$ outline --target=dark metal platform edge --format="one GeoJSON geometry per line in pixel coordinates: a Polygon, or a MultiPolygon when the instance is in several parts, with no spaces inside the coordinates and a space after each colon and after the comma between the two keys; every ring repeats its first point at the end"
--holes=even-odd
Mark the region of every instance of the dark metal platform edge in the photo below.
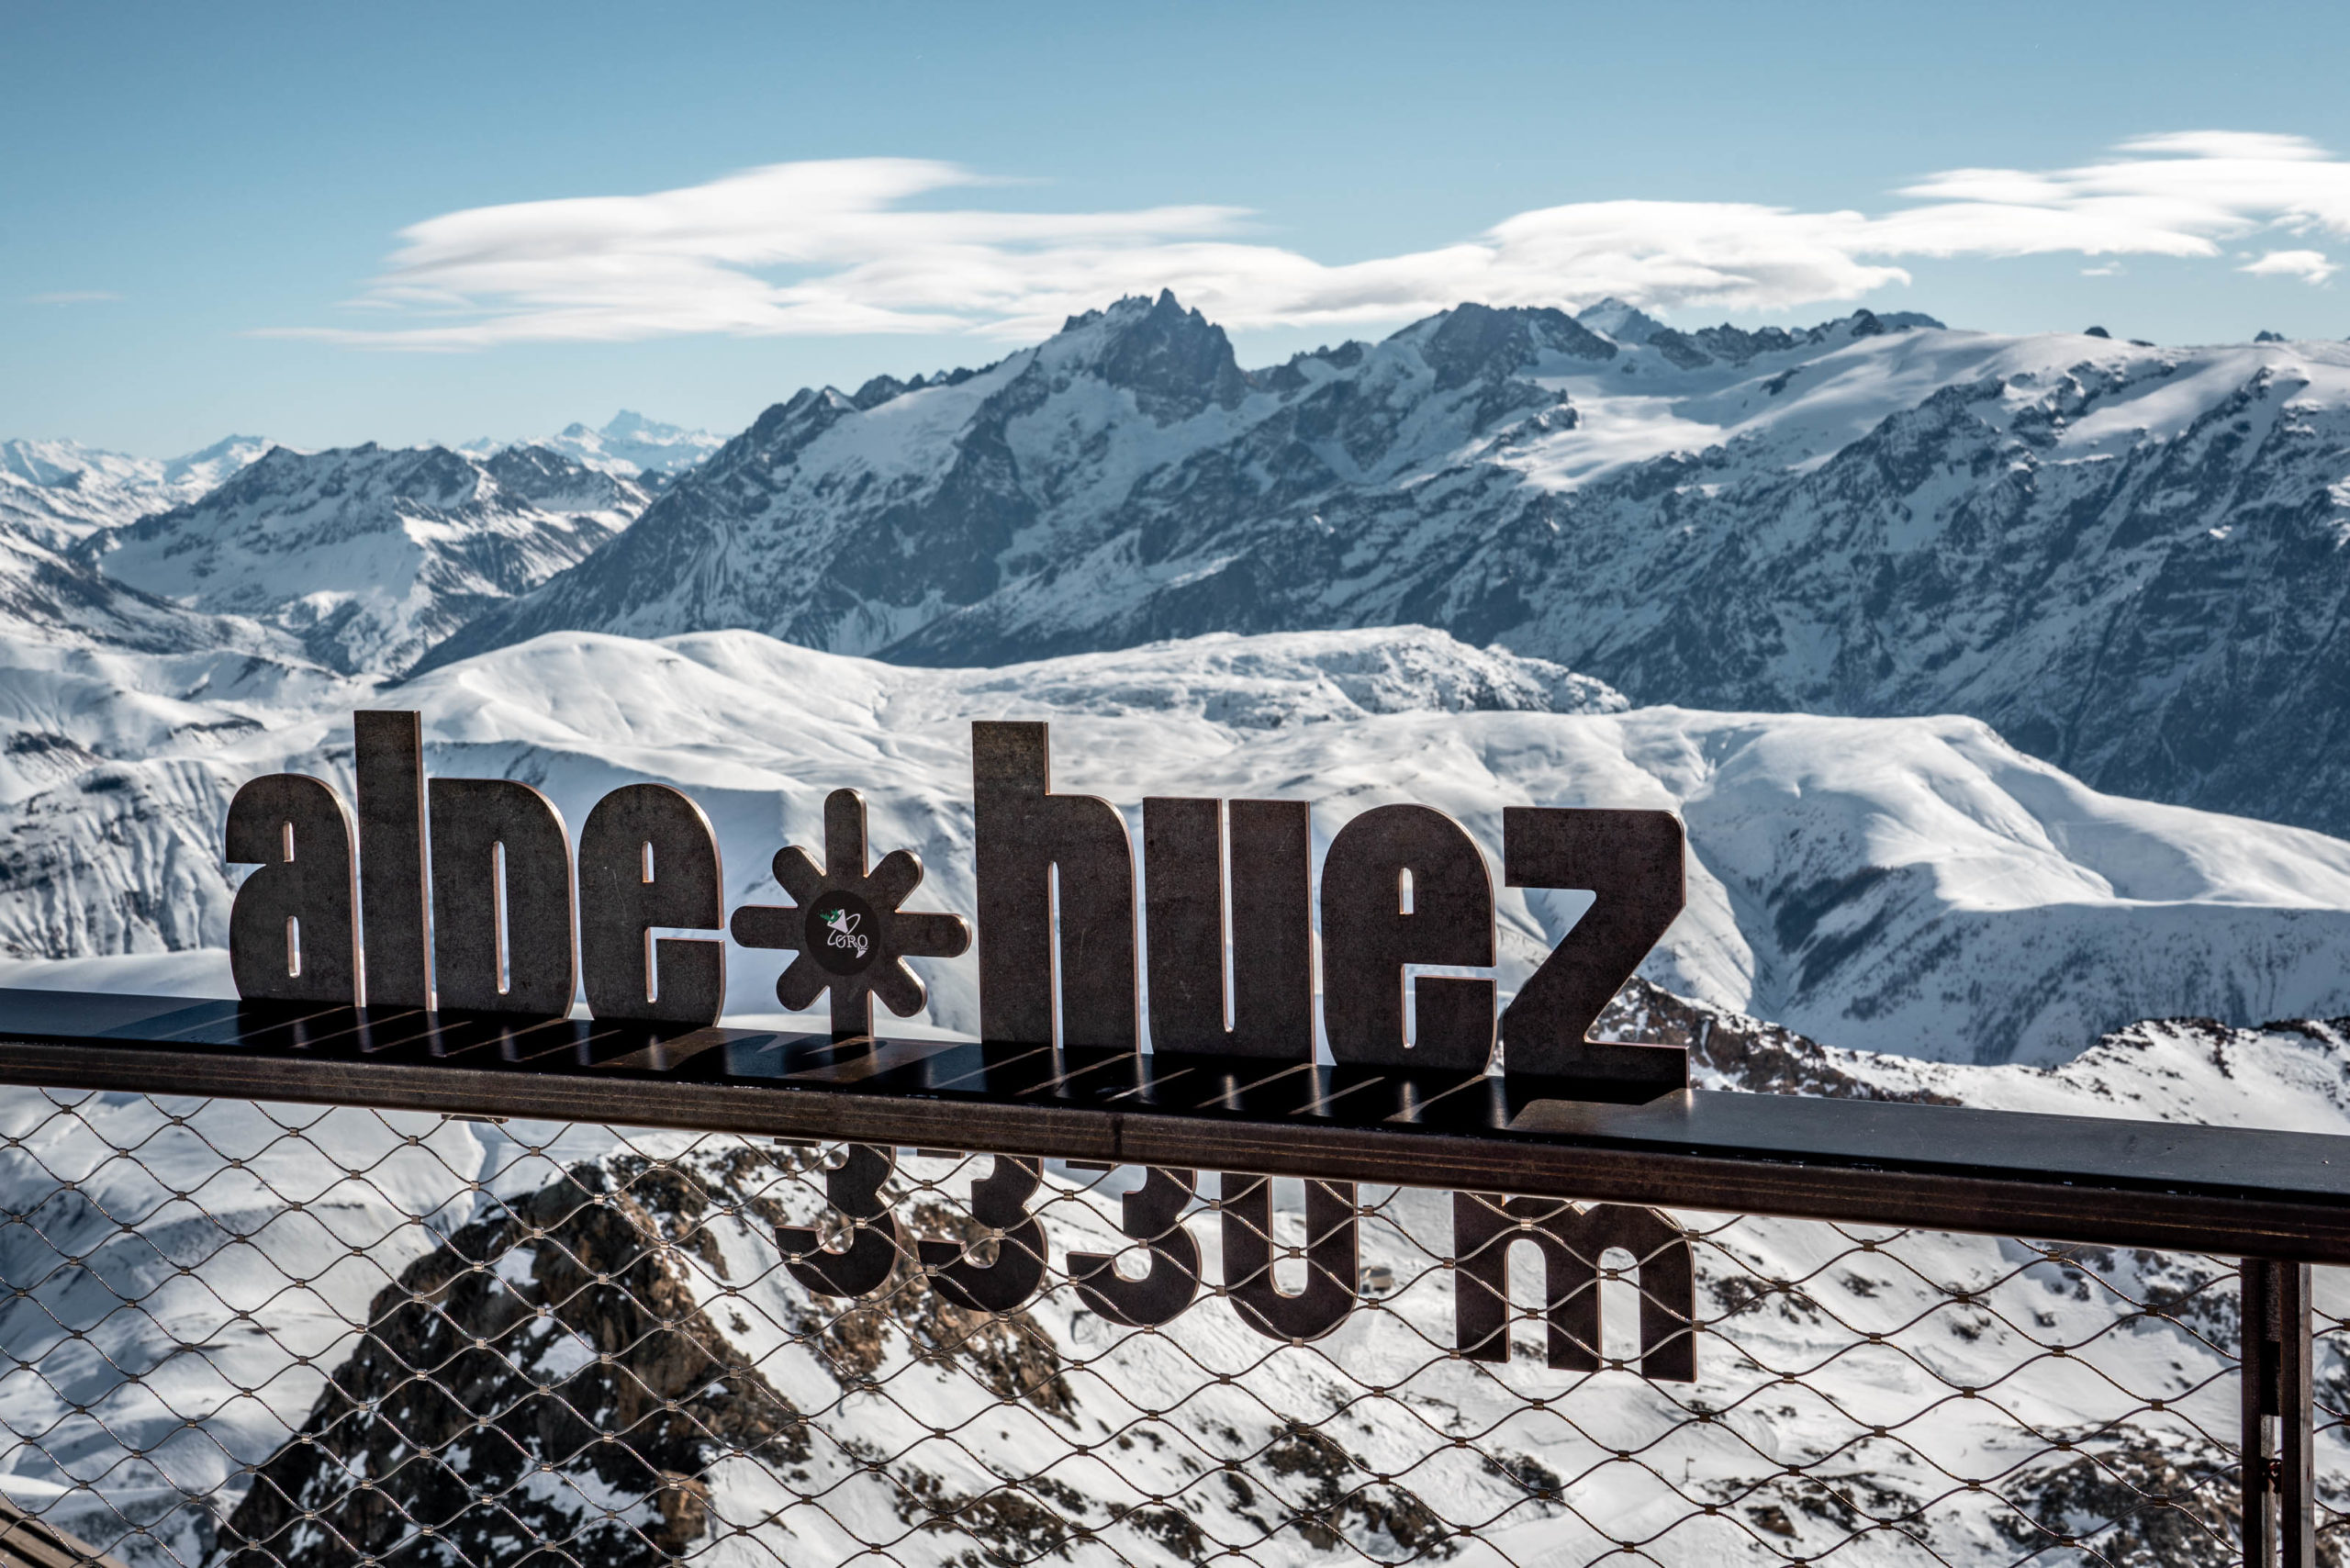
{"type": "Polygon", "coordinates": [[[0,1082],[73,1090],[128,1091],[845,1140],[1569,1198],[2350,1264],[2350,1137],[1762,1095],[1692,1092],[1638,1106],[1537,1100],[1502,1129],[1474,1131],[1114,1109],[1055,1102],[857,1092],[854,1087],[691,1078],[640,1070],[529,1070],[10,1034],[0,1013],[0,1082]],[[2069,1175],[1997,1163],[1997,1155],[2037,1148],[2092,1172],[2069,1175]],[[1933,1161],[1933,1146],[1979,1152],[1976,1162],[1933,1161]]]}

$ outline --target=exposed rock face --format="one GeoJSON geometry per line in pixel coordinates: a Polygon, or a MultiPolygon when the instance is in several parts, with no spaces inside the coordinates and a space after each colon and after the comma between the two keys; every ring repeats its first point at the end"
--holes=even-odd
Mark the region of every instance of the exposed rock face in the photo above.
{"type": "Polygon", "coordinates": [[[1852,1070],[1869,1058],[1821,1045],[1785,1025],[1690,1001],[1635,975],[1610,1002],[1592,1029],[1592,1038],[1688,1049],[1693,1075],[1712,1086],[1751,1092],[1942,1104],[1959,1104],[1956,1097],[1913,1082],[1885,1085],[1852,1070]]]}
{"type": "Polygon", "coordinates": [[[603,1166],[585,1164],[503,1213],[464,1227],[376,1298],[365,1340],[336,1373],[299,1436],[270,1460],[222,1530],[214,1561],[238,1568],[335,1568],[375,1562],[466,1568],[487,1563],[646,1565],[675,1560],[710,1529],[710,1469],[721,1455],[746,1455],[783,1468],[806,1460],[810,1443],[798,1410],[703,1314],[667,1253],[682,1247],[717,1257],[714,1243],[697,1226],[710,1196],[672,1169],[621,1185],[603,1166]]]}

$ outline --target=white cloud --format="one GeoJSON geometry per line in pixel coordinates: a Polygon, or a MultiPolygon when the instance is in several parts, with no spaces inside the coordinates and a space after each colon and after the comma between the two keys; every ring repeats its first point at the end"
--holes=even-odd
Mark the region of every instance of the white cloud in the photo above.
{"type": "Polygon", "coordinates": [[[2262,276],[2278,276],[2298,278],[2313,286],[2322,284],[2339,270],[2338,264],[2332,263],[2324,253],[2313,249],[2271,251],[2235,270],[2245,274],[2262,276]]]}
{"type": "MultiPolygon", "coordinates": [[[[688,334],[788,335],[966,330],[1015,339],[1048,332],[1062,318],[1124,294],[1167,288],[1236,329],[1400,319],[1459,303],[1579,305],[1612,294],[1651,308],[1772,309],[1853,298],[1908,278],[1904,259],[2060,254],[2217,258],[2224,243],[2266,230],[2350,234],[2350,164],[2303,138],[2199,130],[2135,139],[2097,163],[2058,170],[1964,169],[1938,173],[1897,193],[1907,203],[1877,216],[1726,202],[1597,201],[1526,211],[1456,245],[1332,266],[1250,237],[1245,209],[1208,205],[1077,213],[948,205],[942,196],[998,184],[951,163],[901,158],[769,164],[699,185],[646,195],[535,202],[456,211],[413,226],[358,304],[399,319],[381,327],[278,329],[276,333],[377,347],[461,350],[523,341],[619,341],[688,334]]],[[[2335,269],[2315,250],[2277,250],[2240,270],[2321,282],[2335,269]]]]}

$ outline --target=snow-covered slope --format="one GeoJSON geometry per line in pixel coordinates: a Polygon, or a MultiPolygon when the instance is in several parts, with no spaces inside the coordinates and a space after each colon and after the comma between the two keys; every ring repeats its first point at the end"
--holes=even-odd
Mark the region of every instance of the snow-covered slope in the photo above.
{"type": "MultiPolygon", "coordinates": [[[[2203,1014],[2237,1022],[2350,1012],[2338,955],[2350,942],[2350,845],[2297,829],[2100,795],[1965,719],[1861,720],[1638,708],[1558,666],[1466,646],[1429,631],[1387,630],[1198,640],[993,670],[928,670],[826,655],[742,632],[646,642],[581,633],[555,634],[421,677],[366,700],[420,707],[437,773],[523,778],[547,791],[575,825],[605,790],[634,778],[670,779],[702,801],[722,835],[731,902],[780,902],[766,865],[783,842],[817,843],[822,798],[841,784],[867,792],[877,845],[914,846],[930,867],[933,907],[971,910],[968,722],[1029,715],[1054,721],[1057,787],[1104,795],[1135,814],[1147,793],[1312,799],[1320,839],[1370,804],[1413,799],[1451,811],[1493,854],[1505,804],[1662,806],[1683,812],[1691,829],[1691,905],[1645,971],[1670,990],[1780,1020],[1831,1042],[1958,1060],[2061,1059],[2099,1033],[2145,1016],[2203,1014]]],[[[257,729],[151,745],[6,805],[0,946],[23,958],[220,946],[230,894],[216,847],[227,798],[245,778],[283,767],[346,778],[352,684],[257,729]]],[[[1504,992],[1581,913],[1578,896],[1502,891],[1504,992]]],[[[930,963],[930,1025],[966,1031],[976,1024],[973,964],[930,963]]],[[[773,1013],[771,955],[733,951],[730,1007],[744,1016],[773,1013]]]]}
{"type": "Polygon", "coordinates": [[[489,605],[535,586],[631,523],[645,498],[636,484],[541,448],[517,446],[478,461],[440,448],[385,449],[370,445],[305,454],[278,447],[197,501],[93,535],[82,551],[109,578],[200,611],[263,620],[294,638],[316,661],[344,671],[397,669],[489,605]]]}
{"type": "Polygon", "coordinates": [[[1166,297],[1122,301],[979,373],[797,394],[672,488],[621,543],[472,625],[429,658],[442,663],[561,628],[652,635],[741,626],[822,648],[936,665],[994,664],[1204,633],[1423,622],[1593,672],[1643,702],[1873,715],[1964,711],[2105,790],[2350,832],[2350,767],[2335,735],[2350,650],[2328,633],[2350,588],[2350,346],[2314,342],[2168,350],[2070,333],[2011,339],[1867,312],[1807,330],[1673,330],[1613,301],[1583,313],[1462,306],[1396,333],[1243,373],[1221,330],[1166,297]]]}
{"type": "Polygon", "coordinates": [[[64,549],[99,527],[127,524],[146,514],[195,500],[266,452],[271,444],[257,438],[232,436],[194,454],[170,460],[141,458],[85,447],[67,441],[0,441],[0,532],[52,549],[64,549]]]}

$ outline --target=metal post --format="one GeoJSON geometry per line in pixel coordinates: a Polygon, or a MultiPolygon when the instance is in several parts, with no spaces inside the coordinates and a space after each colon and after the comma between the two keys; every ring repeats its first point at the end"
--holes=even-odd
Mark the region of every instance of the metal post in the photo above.
{"type": "Polygon", "coordinates": [[[2277,1389],[2281,1443],[2275,1484],[2277,1494],[2279,1560],[2284,1568],[2315,1568],[2316,1521],[2313,1470],[2312,1327],[2312,1271],[2309,1264],[2271,1264],[2278,1287],[2274,1295],[2279,1329],[2277,1389]]]}
{"type": "Polygon", "coordinates": [[[2268,1417],[2276,1406],[2277,1339],[2274,1327],[2278,1269],[2266,1260],[2245,1258],[2240,1267],[2241,1294],[2241,1510],[2244,1568],[2278,1568],[2271,1462],[2276,1456],[2268,1417]]]}
{"type": "Polygon", "coordinates": [[[2242,1505],[2244,1568],[2315,1568],[2311,1365],[2311,1271],[2309,1265],[2245,1259],[2242,1266],[2242,1505]]]}

